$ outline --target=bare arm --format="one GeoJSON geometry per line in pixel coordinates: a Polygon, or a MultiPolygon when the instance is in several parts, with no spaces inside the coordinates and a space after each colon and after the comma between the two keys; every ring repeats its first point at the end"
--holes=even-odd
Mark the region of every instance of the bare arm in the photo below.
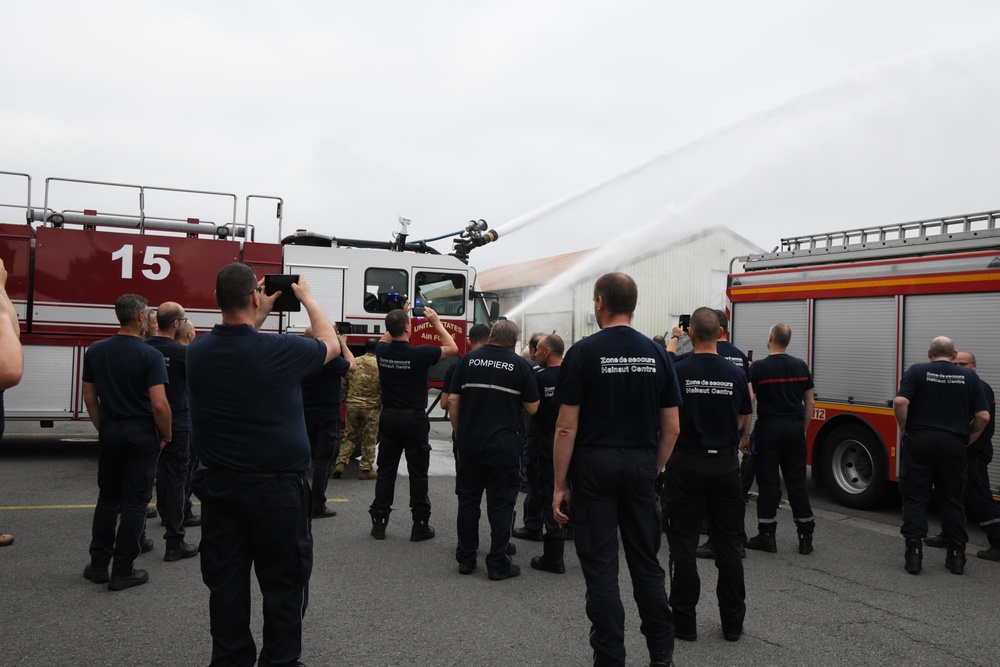
{"type": "Polygon", "coordinates": [[[0,390],[12,387],[19,383],[23,374],[23,357],[19,337],[20,332],[15,309],[5,288],[8,273],[0,259],[0,297],[2,312],[0,312],[0,390]]]}
{"type": "Polygon", "coordinates": [[[676,354],[679,345],[679,337],[684,335],[684,331],[679,325],[675,325],[672,329],[670,338],[668,339],[666,348],[667,352],[676,354]],[[678,338],[674,338],[676,335],[678,338]]]}
{"type": "Polygon", "coordinates": [[[100,432],[99,407],[100,404],[95,383],[83,382],[83,398],[91,421],[97,431],[100,432]]]}
{"type": "Polygon", "coordinates": [[[356,359],[352,352],[347,344],[347,339],[345,334],[340,334],[338,331],[337,338],[344,359],[348,361],[350,365],[348,372],[354,372],[357,368],[356,359]]]}
{"type": "Polygon", "coordinates": [[[660,428],[659,441],[657,455],[657,472],[662,471],[671,455],[677,438],[679,435],[679,407],[660,408],[660,428]]]}
{"type": "Polygon", "coordinates": [[[441,322],[437,313],[429,307],[425,307],[425,314],[428,320],[433,326],[441,341],[441,360],[446,359],[458,353],[458,347],[450,333],[446,330],[441,322]]]}
{"type": "Polygon", "coordinates": [[[531,403],[526,402],[522,402],[523,407],[528,415],[535,415],[539,406],[540,401],[537,400],[531,403]]]}
{"type": "Polygon", "coordinates": [[[579,423],[580,405],[563,405],[560,408],[557,420],[553,450],[554,486],[552,507],[554,516],[560,525],[565,525],[569,520],[568,512],[571,506],[571,493],[567,485],[568,469],[574,452],[576,436],[579,423]]]}
{"type": "Polygon", "coordinates": [[[453,432],[457,437],[458,429],[460,394],[454,394],[450,396],[449,407],[449,418],[453,432]]]}
{"type": "Polygon", "coordinates": [[[154,421],[160,436],[160,444],[161,450],[172,438],[172,415],[165,391],[165,385],[160,384],[149,387],[149,392],[153,413],[154,421]]]}
{"type": "Polygon", "coordinates": [[[810,389],[805,392],[804,397],[804,429],[807,434],[808,430],[813,417],[814,409],[814,390],[810,389]]]}
{"type": "Polygon", "coordinates": [[[450,393],[445,391],[441,391],[440,395],[439,404],[442,409],[446,411],[449,410],[451,395],[450,393]]]}
{"type": "Polygon", "coordinates": [[[750,430],[752,414],[739,415],[739,428],[741,429],[742,433],[739,445],[739,450],[745,455],[750,455],[749,446],[750,430]]]}
{"type": "Polygon", "coordinates": [[[972,433],[967,444],[973,444],[982,434],[990,419],[990,414],[988,410],[975,413],[972,429],[972,433]]]}
{"type": "Polygon", "coordinates": [[[901,396],[895,396],[893,403],[893,409],[895,418],[897,423],[898,431],[901,437],[905,432],[906,423],[908,412],[909,400],[901,396]]]}
{"type": "Polygon", "coordinates": [[[314,338],[326,344],[327,352],[324,364],[341,354],[341,346],[334,328],[315,300],[305,279],[300,275],[298,282],[292,284],[292,291],[305,308],[309,317],[314,338]]]}

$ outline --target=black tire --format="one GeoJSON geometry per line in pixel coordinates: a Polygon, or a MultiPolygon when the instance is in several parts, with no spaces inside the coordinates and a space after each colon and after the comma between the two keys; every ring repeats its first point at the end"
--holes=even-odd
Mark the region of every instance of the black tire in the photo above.
{"type": "Polygon", "coordinates": [[[887,485],[887,457],[883,446],[879,439],[871,430],[859,425],[850,424],[836,428],[826,440],[823,449],[824,477],[833,499],[839,504],[849,508],[866,510],[875,508],[882,501],[887,485]]]}

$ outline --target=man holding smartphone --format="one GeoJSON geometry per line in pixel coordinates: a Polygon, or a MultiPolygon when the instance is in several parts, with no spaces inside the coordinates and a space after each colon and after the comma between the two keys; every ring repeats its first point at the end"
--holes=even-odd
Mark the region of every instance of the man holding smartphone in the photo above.
{"type": "Polygon", "coordinates": [[[340,345],[334,330],[302,277],[290,289],[307,311],[314,338],[257,332],[282,292],[267,296],[249,264],[235,263],[219,270],[214,294],[224,321],[190,343],[187,355],[192,432],[199,455],[207,468],[202,493],[203,521],[201,547],[201,575],[210,592],[209,608],[212,640],[212,664],[254,664],[258,657],[250,626],[250,571],[254,569],[263,595],[264,635],[259,664],[297,665],[301,654],[303,614],[308,602],[308,585],[312,569],[311,494],[305,475],[312,462],[304,414],[300,382],[340,354],[340,345]]]}
{"type": "Polygon", "coordinates": [[[405,454],[410,481],[410,506],[413,520],[410,541],[421,541],[433,538],[435,533],[429,524],[430,504],[428,493],[428,473],[430,457],[429,422],[426,413],[428,390],[428,369],[440,361],[456,354],[459,348],[432,308],[425,307],[425,314],[442,345],[410,345],[411,328],[410,307],[408,300],[402,309],[389,312],[385,318],[386,330],[376,347],[381,393],[382,410],[379,423],[380,444],[377,457],[378,475],[374,500],[369,510],[373,524],[371,534],[375,539],[385,539],[385,532],[394,497],[394,488],[400,459],[405,454]]]}

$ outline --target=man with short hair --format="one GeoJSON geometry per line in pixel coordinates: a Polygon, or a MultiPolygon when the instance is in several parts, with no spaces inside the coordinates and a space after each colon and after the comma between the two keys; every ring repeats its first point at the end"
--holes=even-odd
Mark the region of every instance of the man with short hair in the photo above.
{"type": "MultiPolygon", "coordinates": [[[[989,465],[993,458],[993,433],[996,428],[996,398],[990,385],[981,379],[990,413],[990,419],[979,438],[965,449],[968,462],[965,496],[973,517],[982,529],[990,543],[990,548],[975,552],[976,556],[985,560],[1000,561],[1000,507],[993,498],[993,493],[990,489],[989,465]]],[[[961,350],[955,353],[955,365],[980,373],[976,368],[976,355],[966,350],[961,350]]],[[[940,533],[932,537],[924,537],[924,544],[930,547],[944,548],[949,545],[940,533]]]]}
{"type": "Polygon", "coordinates": [[[714,548],[718,577],[717,593],[724,639],[737,642],[742,634],[746,609],[744,575],[740,551],[742,541],[744,509],[739,478],[738,446],[748,440],[747,429],[752,411],[751,398],[745,373],[719,354],[717,344],[723,330],[717,312],[703,306],[691,314],[689,333],[695,353],[675,366],[683,400],[680,409],[680,434],[664,475],[664,511],[670,555],[670,600],[677,639],[692,641],[697,638],[696,609],[700,593],[700,582],[695,558],[703,513],[707,511],[711,543],[714,548]]]}
{"type": "MultiPolygon", "coordinates": [[[[451,395],[450,389],[455,371],[463,357],[459,356],[456,362],[447,368],[443,380],[439,403],[443,410],[447,413],[450,407],[451,395]]],[[[476,324],[471,327],[467,338],[469,345],[469,352],[479,349],[488,342],[490,331],[490,327],[484,324],[476,324]]],[[[456,483],[457,481],[457,462],[458,456],[456,436],[453,429],[452,434],[453,456],[456,462],[456,483]]]]}
{"type": "Polygon", "coordinates": [[[434,529],[429,524],[431,507],[428,492],[428,474],[430,454],[429,425],[426,409],[428,393],[428,368],[458,352],[457,345],[432,308],[424,307],[425,317],[432,326],[441,346],[427,344],[414,346],[410,344],[411,329],[410,306],[408,300],[402,309],[389,312],[385,318],[386,330],[376,348],[381,388],[382,409],[379,425],[378,478],[376,482],[375,498],[369,509],[372,520],[371,536],[383,540],[394,496],[394,490],[400,458],[405,454],[410,481],[410,505],[413,522],[410,541],[423,541],[434,537],[434,529]]]}
{"type": "Polygon", "coordinates": [[[186,354],[187,348],[174,340],[182,325],[188,323],[183,307],[174,302],[163,302],[156,311],[157,329],[155,334],[146,339],[146,344],[156,349],[163,355],[169,381],[166,390],[172,416],[172,439],[161,451],[157,467],[156,482],[157,510],[166,529],[164,536],[166,542],[165,561],[170,562],[193,557],[198,554],[198,546],[185,542],[185,486],[189,475],[191,426],[188,400],[186,354]]]}
{"type": "MultiPolygon", "coordinates": [[[[967,448],[967,475],[966,498],[973,517],[986,534],[991,548],[977,552],[977,558],[1000,562],[1000,507],[994,499],[989,484],[988,466],[993,457],[992,437],[995,431],[995,395],[991,385],[980,379],[989,408],[990,418],[981,436],[967,448]]],[[[954,363],[958,366],[968,368],[978,373],[975,355],[968,351],[957,351],[954,363]]],[[[942,534],[923,539],[925,545],[940,548],[947,548],[947,543],[942,534]]]]}
{"type": "Polygon", "coordinates": [[[488,344],[465,356],[455,373],[451,388],[450,416],[459,451],[457,480],[458,506],[458,543],[456,554],[460,574],[471,574],[475,568],[479,538],[480,503],[485,490],[487,499],[487,510],[491,531],[491,545],[486,561],[489,580],[501,580],[518,576],[520,569],[507,554],[520,480],[520,432],[523,428],[522,409],[533,415],[538,406],[537,388],[530,365],[514,352],[518,337],[517,325],[509,320],[500,320],[492,327],[488,344]]]}
{"type": "MultiPolygon", "coordinates": [[[[189,459],[188,472],[184,486],[184,527],[191,527],[202,526],[201,517],[193,513],[193,504],[191,500],[195,475],[201,466],[199,456],[192,440],[189,444],[189,459]]],[[[194,340],[197,334],[196,329],[190,319],[186,319],[176,332],[174,338],[175,342],[186,347],[194,340]]]]}
{"type": "Polygon", "coordinates": [[[176,332],[174,338],[175,341],[180,344],[186,346],[196,337],[197,333],[194,325],[189,319],[185,319],[176,332]]]}
{"type": "MultiPolygon", "coordinates": [[[[541,495],[539,487],[538,449],[539,437],[535,422],[526,412],[523,416],[525,422],[524,435],[524,447],[522,457],[522,490],[526,491],[522,513],[523,527],[515,528],[512,533],[512,537],[533,541],[542,541],[543,524],[541,495]]],[[[530,338],[526,349],[528,355],[522,355],[536,370],[539,366],[536,356],[539,343],[546,335],[541,332],[534,332],[530,338]]]]}
{"type": "MultiPolygon", "coordinates": [[[[356,369],[355,359],[347,344],[346,335],[337,331],[337,337],[341,352],[326,364],[319,372],[306,377],[302,382],[302,394],[307,433],[310,441],[312,456],[312,519],[335,517],[337,512],[328,508],[326,493],[334,453],[339,450],[341,421],[341,380],[356,369]]],[[[308,338],[313,337],[312,327],[307,327],[303,335],[308,338]]]]}
{"type": "Polygon", "coordinates": [[[559,402],[555,391],[559,376],[565,347],[560,336],[552,334],[541,339],[536,347],[535,358],[537,364],[535,378],[539,396],[539,406],[532,418],[534,428],[538,438],[537,449],[537,481],[542,520],[544,525],[543,554],[530,560],[531,568],[558,574],[565,573],[564,552],[566,529],[557,522],[552,512],[552,498],[554,487],[553,446],[559,409],[559,402]]]}
{"type": "MultiPolygon", "coordinates": [[[[799,543],[799,554],[806,555],[812,553],[815,524],[806,486],[806,434],[812,417],[814,400],[813,379],[806,362],[786,353],[791,337],[791,329],[787,324],[777,323],[770,330],[767,344],[769,355],[750,366],[751,389],[757,401],[756,446],[755,469],[759,491],[757,510],[759,534],[748,541],[747,548],[773,553],[777,551],[776,542],[777,512],[781,497],[781,477],[785,482],[799,543]]],[[[741,443],[741,451],[748,456],[747,443],[741,443]]]]}
{"type": "Polygon", "coordinates": [[[566,355],[556,393],[561,403],[555,435],[553,514],[562,526],[573,516],[577,552],[586,583],[586,611],[592,625],[590,635],[595,667],[625,666],[624,627],[625,615],[619,592],[618,554],[620,533],[652,667],[665,667],[673,663],[674,633],[665,587],[665,574],[657,558],[661,537],[661,516],[655,482],[670,456],[678,433],[678,407],[681,400],[673,367],[662,348],[630,326],[639,293],[633,279],[623,273],[609,273],[596,280],[593,295],[595,317],[601,331],[576,343],[566,355]]]}
{"type": "Polygon", "coordinates": [[[148,572],[134,568],[134,561],[140,553],[140,537],[144,529],[146,508],[151,496],[156,464],[161,449],[172,440],[171,412],[165,389],[168,377],[163,355],[143,342],[147,321],[146,300],[139,295],[125,294],[116,299],[115,311],[120,327],[115,336],[93,343],[85,353],[82,378],[84,402],[99,438],[98,478],[99,494],[94,513],[89,563],[84,570],[84,577],[95,583],[107,583],[109,590],[118,591],[148,582],[148,572]]]}
{"type": "Polygon", "coordinates": [[[990,413],[982,383],[973,370],[955,365],[956,353],[952,339],[941,336],[933,339],[927,354],[929,361],[912,365],[903,375],[893,407],[900,436],[900,464],[899,487],[902,498],[902,532],[906,546],[904,568],[909,574],[919,574],[922,568],[922,540],[927,534],[927,509],[934,487],[941,508],[942,534],[947,546],[946,566],[953,574],[963,575],[966,562],[965,548],[968,538],[965,526],[964,496],[967,473],[966,448],[979,439],[990,420],[990,413]]]}
{"type": "Polygon", "coordinates": [[[222,314],[222,323],[195,339],[188,348],[188,372],[193,433],[199,454],[207,467],[202,493],[203,522],[201,546],[201,575],[210,592],[209,607],[212,642],[212,665],[253,665],[258,656],[251,630],[250,570],[254,569],[263,597],[263,640],[259,665],[298,665],[301,653],[303,617],[307,604],[313,557],[310,490],[305,477],[312,461],[302,402],[301,381],[340,353],[340,346],[334,330],[302,276],[290,288],[308,315],[314,338],[258,332],[280,292],[267,296],[249,264],[235,263],[223,267],[216,276],[215,297],[222,314]]]}
{"type": "Polygon", "coordinates": [[[365,344],[365,354],[355,359],[356,369],[344,378],[343,385],[346,407],[345,435],[338,454],[333,474],[334,478],[339,479],[350,462],[359,436],[360,438],[361,457],[358,476],[359,480],[375,480],[379,475],[372,469],[375,460],[380,410],[380,396],[381,390],[375,350],[378,341],[377,337],[368,337],[365,344]]]}

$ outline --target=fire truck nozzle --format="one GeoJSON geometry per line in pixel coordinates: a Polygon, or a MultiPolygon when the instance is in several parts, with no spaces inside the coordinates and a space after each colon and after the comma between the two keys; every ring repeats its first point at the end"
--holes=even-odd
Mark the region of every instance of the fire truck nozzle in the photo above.
{"type": "Polygon", "coordinates": [[[474,248],[479,247],[497,240],[500,237],[497,231],[488,229],[488,223],[484,220],[473,220],[467,225],[465,229],[453,243],[454,255],[461,260],[467,263],[469,252],[474,248]]]}

